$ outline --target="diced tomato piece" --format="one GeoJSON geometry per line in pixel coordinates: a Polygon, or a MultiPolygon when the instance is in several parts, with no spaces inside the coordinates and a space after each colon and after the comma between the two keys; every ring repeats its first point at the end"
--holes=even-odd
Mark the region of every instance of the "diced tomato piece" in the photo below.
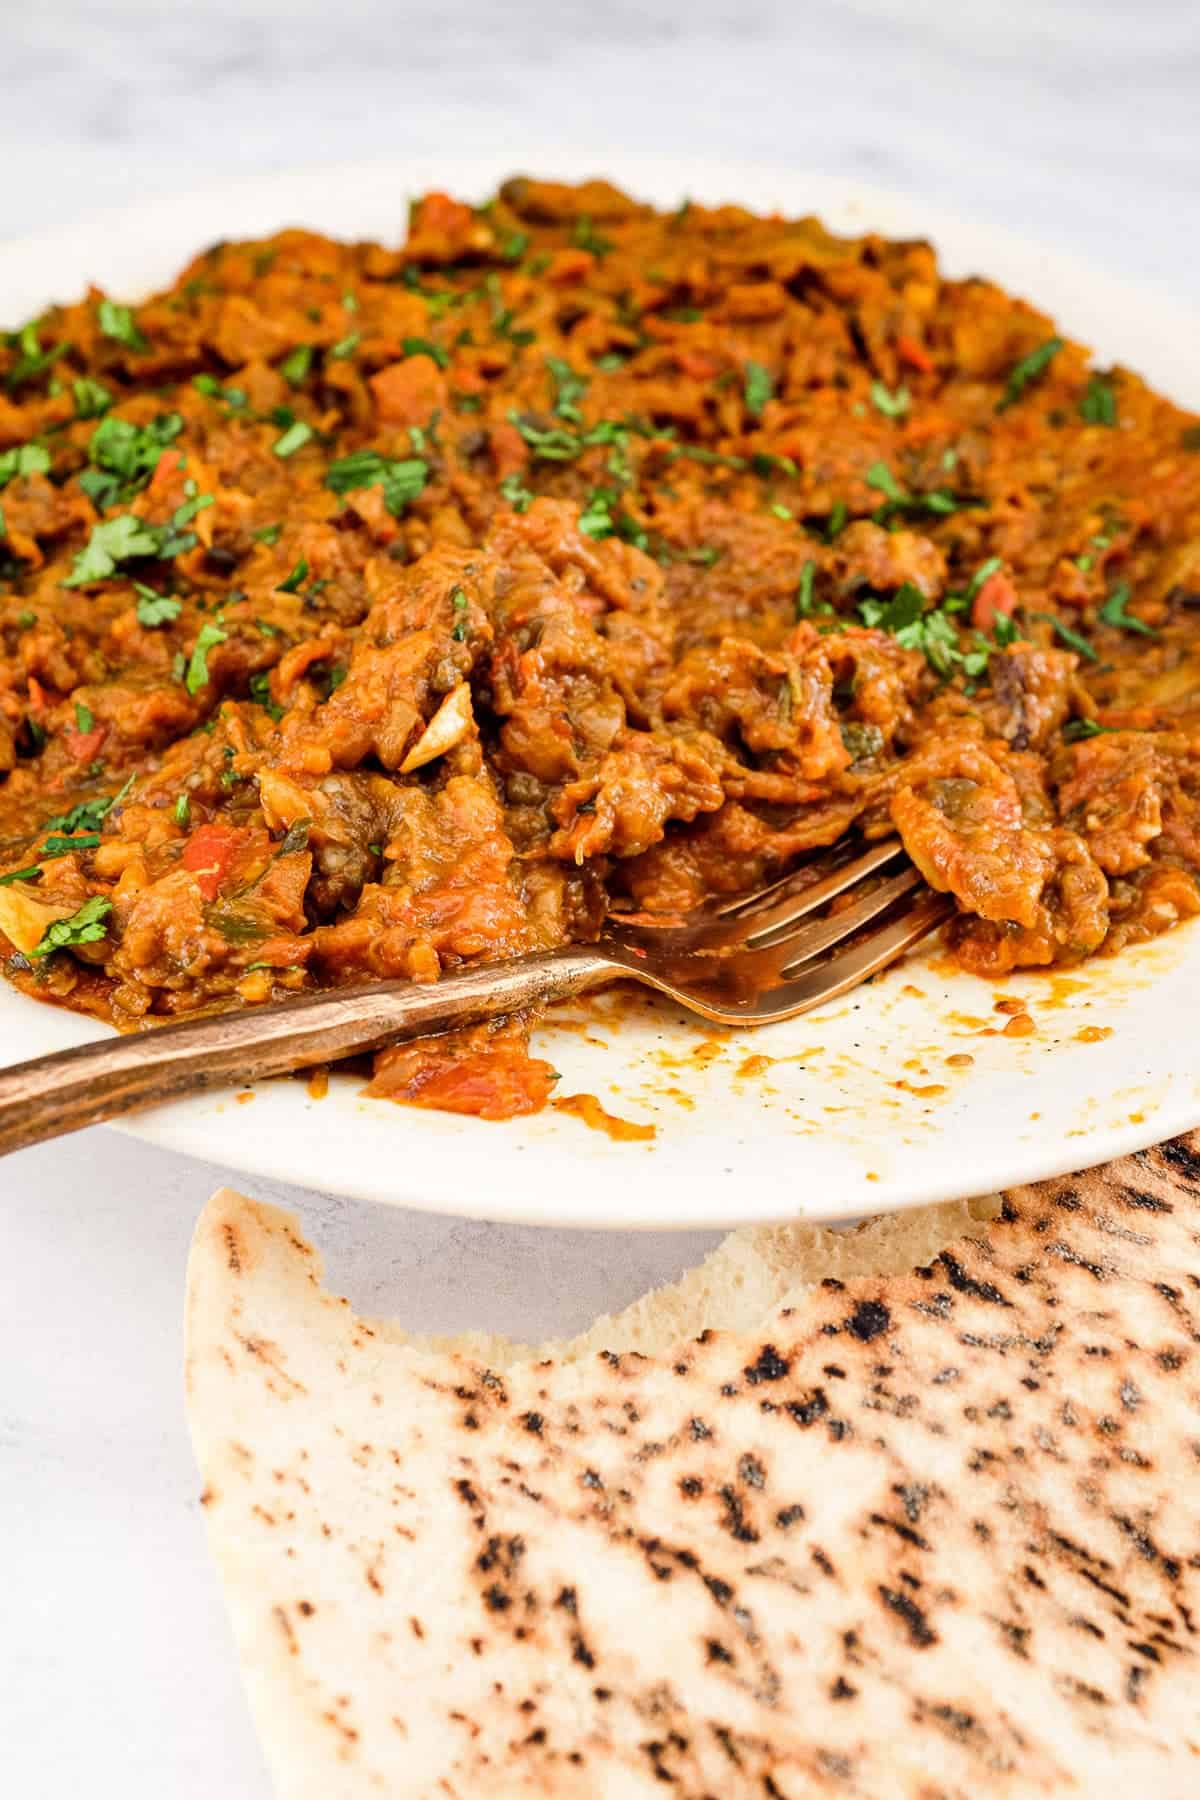
{"type": "Polygon", "coordinates": [[[675,360],[683,373],[696,380],[708,380],[720,372],[721,360],[703,349],[683,346],[675,349],[675,360]]]}
{"type": "Polygon", "coordinates": [[[545,272],[545,278],[551,285],[564,285],[583,279],[592,272],[596,260],[592,252],[582,248],[565,248],[554,252],[545,272]]]}
{"type": "Polygon", "coordinates": [[[108,727],[101,723],[85,733],[71,727],[64,734],[64,743],[72,760],[78,763],[88,763],[94,760],[99,753],[107,735],[108,727]]]}
{"type": "Polygon", "coordinates": [[[451,238],[470,226],[472,219],[471,209],[442,191],[434,191],[424,195],[419,204],[417,224],[422,231],[439,233],[451,238]]]}
{"type": "Polygon", "coordinates": [[[997,571],[982,584],[974,598],[971,617],[973,626],[984,632],[990,632],[994,627],[997,616],[1011,617],[1017,606],[1019,597],[1011,579],[1004,571],[997,571]]]}
{"type": "Polygon", "coordinates": [[[194,874],[204,899],[210,901],[214,899],[238,850],[247,836],[243,829],[213,823],[202,825],[192,834],[184,849],[181,859],[182,866],[194,874]]]}
{"type": "Polygon", "coordinates": [[[385,424],[408,427],[425,425],[435,411],[446,408],[447,386],[445,377],[432,358],[421,353],[387,365],[369,378],[379,418],[385,424]]]}
{"type": "Polygon", "coordinates": [[[901,334],[896,340],[896,349],[901,360],[919,372],[929,374],[935,371],[935,364],[931,356],[924,346],[909,336],[901,334]]]}

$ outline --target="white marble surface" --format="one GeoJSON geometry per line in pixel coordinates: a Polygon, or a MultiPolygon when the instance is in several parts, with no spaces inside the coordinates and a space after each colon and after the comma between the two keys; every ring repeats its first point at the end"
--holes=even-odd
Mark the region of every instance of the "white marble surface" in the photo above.
{"type": "MultiPolygon", "coordinates": [[[[507,0],[505,6],[296,0],[206,0],[166,7],[146,0],[49,0],[8,11],[0,131],[0,235],[220,176],[454,144],[479,150],[529,138],[604,150],[608,144],[784,161],[911,189],[1200,298],[1200,240],[1196,226],[1200,41],[1193,0],[1015,5],[994,0],[827,0],[778,6],[767,1],[507,0]]],[[[267,1787],[236,1678],[218,1595],[206,1559],[179,1388],[180,1304],[186,1246],[197,1210],[223,1173],[107,1133],[94,1133],[0,1164],[0,1539],[6,1587],[0,1625],[0,1788],[25,1800],[120,1793],[127,1800],[264,1800],[267,1787]]],[[[476,1324],[532,1335],[573,1329],[694,1260],[710,1239],[541,1233],[377,1211],[258,1184],[256,1191],[294,1206],[329,1253],[333,1278],[361,1304],[444,1329],[476,1324]]]]}

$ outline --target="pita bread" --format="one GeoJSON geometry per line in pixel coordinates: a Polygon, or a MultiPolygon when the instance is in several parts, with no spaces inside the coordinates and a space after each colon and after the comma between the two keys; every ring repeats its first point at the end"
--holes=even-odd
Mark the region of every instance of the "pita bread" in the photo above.
{"type": "MultiPolygon", "coordinates": [[[[759,1268],[754,1234],[735,1234],[721,1267],[743,1273],[741,1289],[709,1280],[704,1300],[764,1303],[758,1318],[647,1354],[614,1349],[511,1361],[400,1342],[321,1289],[318,1259],[285,1214],[222,1192],[200,1220],[189,1266],[187,1391],[209,1525],[255,1714],[279,1794],[288,1800],[515,1796],[789,1800],[818,1795],[939,1800],[1052,1794],[1194,1796],[1200,1789],[1200,1136],[1083,1176],[1010,1193],[993,1224],[958,1210],[955,1241],[908,1274],[841,1274],[787,1293],[787,1267],[759,1268]]],[[[791,1272],[813,1272],[813,1243],[804,1242],[791,1272]]],[[[867,1254],[881,1255],[888,1228],[867,1235],[867,1254]]]]}

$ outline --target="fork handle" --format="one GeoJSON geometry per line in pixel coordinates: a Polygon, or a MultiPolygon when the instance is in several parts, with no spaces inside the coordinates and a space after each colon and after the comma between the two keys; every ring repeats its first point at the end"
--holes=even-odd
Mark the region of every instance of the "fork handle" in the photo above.
{"type": "Polygon", "coordinates": [[[263,1078],[468,1024],[570,996],[617,979],[623,972],[605,957],[586,947],[569,946],[502,964],[482,965],[427,985],[394,980],[366,987],[328,990],[264,1006],[223,1013],[79,1046],[0,1070],[0,1155],[193,1091],[263,1078]]]}

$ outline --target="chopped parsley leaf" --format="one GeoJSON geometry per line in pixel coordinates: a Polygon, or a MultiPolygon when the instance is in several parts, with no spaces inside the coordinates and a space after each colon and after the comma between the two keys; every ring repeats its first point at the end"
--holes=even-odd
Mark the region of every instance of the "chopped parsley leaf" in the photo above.
{"type": "Polygon", "coordinates": [[[546,357],[546,366],[555,386],[553,409],[557,416],[572,424],[580,424],[582,416],[578,405],[587,393],[589,379],[578,374],[565,360],[555,357],[546,357]]]}
{"type": "Polygon", "coordinates": [[[911,396],[907,386],[901,385],[893,392],[881,381],[877,380],[871,383],[870,397],[873,404],[882,415],[894,420],[902,420],[906,415],[911,405],[911,396]]]}
{"type": "Polygon", "coordinates": [[[1108,625],[1145,636],[1154,637],[1160,635],[1152,627],[1127,611],[1127,604],[1131,597],[1131,590],[1128,583],[1123,582],[1118,585],[1105,603],[1099,610],[1099,618],[1108,625]]]}
{"type": "Polygon", "coordinates": [[[309,565],[306,559],[301,557],[296,563],[285,579],[277,587],[275,591],[285,593],[294,593],[298,591],[309,575],[309,565]]]}
{"type": "Polygon", "coordinates": [[[1018,400],[1029,385],[1043,377],[1053,359],[1064,346],[1064,340],[1057,336],[1052,336],[1017,362],[1009,372],[1003,393],[996,406],[997,413],[1004,411],[1018,400]]]}
{"type": "Polygon", "coordinates": [[[47,472],[51,466],[51,457],[43,446],[30,442],[11,448],[0,455],[0,490],[12,479],[47,472]]]}
{"type": "Polygon", "coordinates": [[[147,585],[135,581],[133,585],[137,594],[136,615],[138,624],[147,629],[154,629],[176,620],[182,608],[182,602],[175,597],[162,594],[147,585]]]}
{"type": "Polygon", "coordinates": [[[269,672],[260,671],[251,675],[249,681],[249,691],[252,699],[265,710],[276,724],[282,718],[285,709],[274,701],[271,695],[269,683],[269,672]]]}
{"type": "Polygon", "coordinates": [[[132,309],[105,298],[100,301],[97,310],[97,319],[102,335],[133,351],[141,351],[148,348],[147,340],[137,328],[132,309]]]}
{"type": "Polygon", "coordinates": [[[214,621],[206,621],[201,628],[186,667],[184,684],[189,695],[194,696],[206,686],[210,679],[207,659],[208,651],[227,641],[228,634],[214,621]]]}
{"type": "Polygon", "coordinates": [[[72,836],[50,835],[37,853],[42,861],[56,859],[72,853],[90,850],[98,847],[101,841],[99,833],[95,832],[82,835],[72,836]]]}
{"type": "Polygon", "coordinates": [[[19,347],[21,353],[7,375],[6,384],[10,391],[46,372],[59,359],[70,352],[73,347],[68,340],[42,351],[37,324],[31,322],[6,341],[19,347]]]}
{"type": "Polygon", "coordinates": [[[1105,726],[1090,718],[1080,718],[1069,721],[1062,729],[1062,737],[1065,742],[1082,741],[1109,732],[1115,728],[1105,726]]]}
{"type": "Polygon", "coordinates": [[[104,896],[96,895],[87,900],[71,917],[54,921],[48,926],[39,943],[30,953],[33,958],[43,958],[58,949],[100,941],[107,935],[107,926],[105,922],[112,911],[112,902],[104,896]]]}
{"type": "Polygon", "coordinates": [[[795,616],[797,620],[809,618],[819,613],[829,613],[834,609],[826,602],[820,601],[815,597],[814,586],[817,569],[816,561],[808,560],[802,569],[795,599],[795,616]]]}
{"type": "Polygon", "coordinates": [[[1045,611],[1037,611],[1032,615],[1050,624],[1057,636],[1065,643],[1088,661],[1095,662],[1099,661],[1098,653],[1086,638],[1068,626],[1055,615],[1045,611]]]}
{"type": "Polygon", "coordinates": [[[744,376],[744,402],[748,413],[755,419],[760,418],[765,407],[774,394],[774,383],[770,373],[765,366],[755,361],[750,361],[745,365],[744,376]]]}
{"type": "Polygon", "coordinates": [[[73,380],[71,385],[77,419],[84,420],[101,417],[113,403],[113,395],[103,383],[93,378],[84,376],[73,380]]]}
{"type": "Polygon", "coordinates": [[[325,486],[335,494],[344,495],[355,490],[382,484],[385,507],[396,517],[400,517],[408,505],[423,493],[429,474],[428,464],[421,458],[392,460],[371,449],[362,449],[332,462],[326,471],[325,486]]]}
{"type": "Polygon", "coordinates": [[[1117,422],[1116,397],[1112,382],[1093,374],[1079,403],[1079,415],[1087,423],[1099,426],[1114,427],[1117,422]]]}
{"type": "Polygon", "coordinates": [[[572,242],[574,246],[590,252],[599,258],[603,258],[614,248],[613,241],[594,230],[591,218],[586,215],[580,215],[575,221],[572,232],[572,242]]]}
{"type": "Polygon", "coordinates": [[[61,582],[64,587],[77,587],[109,578],[121,563],[139,557],[157,555],[160,549],[159,531],[131,514],[122,514],[101,522],[93,527],[87,546],[75,556],[71,573],[61,582]]]}
{"type": "Polygon", "coordinates": [[[303,421],[295,420],[275,442],[272,447],[274,454],[281,459],[288,459],[313,438],[314,432],[312,426],[303,421]]]}
{"type": "Polygon", "coordinates": [[[407,337],[402,340],[402,349],[405,357],[424,355],[432,359],[440,369],[448,367],[450,358],[445,349],[431,340],[420,337],[407,337]]]}
{"type": "Polygon", "coordinates": [[[42,830],[48,833],[59,832],[69,834],[83,831],[92,832],[98,831],[107,815],[123,801],[133,784],[134,776],[130,776],[117,794],[79,803],[64,815],[56,815],[45,821],[42,830]]]}
{"type": "Polygon", "coordinates": [[[524,513],[536,497],[523,483],[519,474],[511,473],[498,483],[499,492],[515,512],[524,513]]]}
{"type": "Polygon", "coordinates": [[[302,385],[310,371],[313,354],[312,346],[301,344],[289,353],[279,365],[279,371],[291,387],[298,387],[302,385]]]}

